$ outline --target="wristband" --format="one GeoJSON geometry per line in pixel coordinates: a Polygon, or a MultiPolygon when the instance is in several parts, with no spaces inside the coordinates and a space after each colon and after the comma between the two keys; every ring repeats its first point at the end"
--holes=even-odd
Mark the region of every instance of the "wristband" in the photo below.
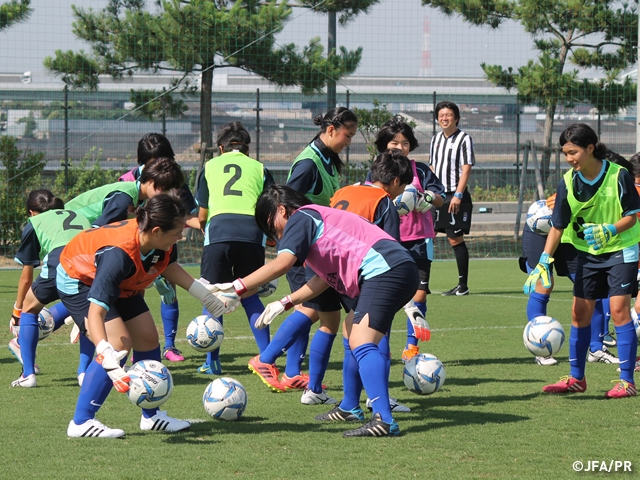
{"type": "Polygon", "coordinates": [[[17,308],[15,303],[14,302],[13,311],[12,315],[16,317],[20,317],[21,315],[22,309],[17,308]]]}
{"type": "Polygon", "coordinates": [[[461,200],[463,198],[463,194],[459,192],[455,192],[457,193],[454,193],[454,197],[455,197],[461,200]]]}
{"type": "Polygon", "coordinates": [[[233,283],[233,286],[235,290],[237,295],[240,296],[247,292],[247,288],[245,284],[241,278],[237,278],[233,283]]]}
{"type": "Polygon", "coordinates": [[[280,302],[284,307],[284,310],[287,311],[294,307],[294,305],[289,294],[287,296],[281,299],[280,302]]]}

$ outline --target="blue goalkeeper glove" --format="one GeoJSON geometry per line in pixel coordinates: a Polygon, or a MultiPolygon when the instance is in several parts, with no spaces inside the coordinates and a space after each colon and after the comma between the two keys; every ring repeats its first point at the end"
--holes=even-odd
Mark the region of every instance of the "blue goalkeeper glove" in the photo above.
{"type": "Polygon", "coordinates": [[[603,248],[617,235],[617,231],[614,225],[608,224],[601,224],[587,223],[583,225],[584,229],[584,237],[588,245],[592,247],[595,251],[603,248]]]}
{"type": "Polygon", "coordinates": [[[169,305],[175,303],[176,299],[176,294],[175,290],[171,284],[167,280],[161,276],[160,276],[152,283],[157,290],[160,295],[161,299],[164,304],[169,305]]]}
{"type": "Polygon", "coordinates": [[[543,253],[540,257],[539,262],[533,271],[529,275],[524,285],[523,289],[524,293],[528,295],[534,292],[537,281],[540,279],[544,288],[551,288],[551,277],[550,264],[555,260],[547,253],[543,253]]]}

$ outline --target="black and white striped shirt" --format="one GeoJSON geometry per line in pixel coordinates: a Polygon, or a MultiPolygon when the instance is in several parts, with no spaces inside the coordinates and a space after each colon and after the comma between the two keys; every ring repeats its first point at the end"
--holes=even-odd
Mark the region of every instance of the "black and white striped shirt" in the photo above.
{"type": "Polygon", "coordinates": [[[462,165],[475,165],[475,158],[473,142],[469,135],[458,129],[454,134],[447,138],[442,131],[438,133],[432,138],[430,148],[430,159],[429,164],[433,169],[436,175],[441,181],[445,188],[445,192],[455,192],[462,174],[462,165]]]}

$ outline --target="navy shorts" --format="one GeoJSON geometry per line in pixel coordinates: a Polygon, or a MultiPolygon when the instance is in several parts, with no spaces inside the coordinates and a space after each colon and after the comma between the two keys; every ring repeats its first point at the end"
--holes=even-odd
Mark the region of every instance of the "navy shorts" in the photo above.
{"type": "Polygon", "coordinates": [[[591,300],[606,298],[612,296],[634,295],[637,288],[637,275],[638,267],[636,262],[630,263],[620,263],[604,267],[598,268],[592,263],[586,264],[583,256],[579,255],[576,276],[576,280],[574,284],[573,295],[576,297],[591,300]]]}
{"type": "Polygon", "coordinates": [[[205,246],[202,253],[201,270],[201,277],[207,280],[211,283],[227,283],[246,276],[261,268],[265,262],[265,249],[262,245],[246,242],[226,242],[224,243],[216,243],[205,246]]]}
{"type": "Polygon", "coordinates": [[[412,299],[419,283],[419,275],[417,265],[413,262],[405,262],[394,267],[385,273],[363,281],[354,311],[353,323],[358,324],[367,313],[369,317],[369,327],[384,334],[390,331],[395,314],[408,302],[412,299]]]}
{"type": "Polygon", "coordinates": [[[64,247],[64,246],[51,250],[44,260],[40,275],[36,278],[31,287],[35,297],[41,304],[46,305],[59,299],[59,296],[56,284],[56,270],[59,263],[59,257],[64,247]]]}
{"type": "MultiPolygon", "coordinates": [[[[73,319],[83,333],[86,333],[85,320],[88,314],[90,303],[88,296],[90,286],[79,282],[79,293],[71,295],[58,291],[60,299],[69,312],[73,319]]],[[[119,317],[125,322],[149,311],[149,309],[142,294],[138,294],[131,297],[117,299],[107,312],[105,318],[105,323],[119,317]]]]}
{"type": "Polygon", "coordinates": [[[448,238],[458,238],[468,233],[469,235],[472,216],[473,204],[471,196],[467,188],[465,190],[460,205],[458,213],[454,214],[448,212],[450,204],[455,192],[447,192],[445,202],[440,208],[431,210],[434,220],[434,227],[437,232],[446,233],[448,238]]]}
{"type": "MultiPolygon", "coordinates": [[[[341,310],[343,306],[341,299],[341,295],[332,288],[329,288],[311,300],[302,304],[305,307],[310,308],[318,312],[332,312],[341,310]]],[[[290,288],[293,293],[307,283],[307,281],[314,277],[315,273],[311,268],[304,266],[294,266],[288,271],[286,275],[290,288]]]]}
{"type": "Polygon", "coordinates": [[[419,277],[419,284],[417,290],[426,292],[426,294],[432,294],[428,287],[430,276],[431,265],[433,258],[433,244],[432,239],[424,239],[422,240],[418,240],[405,242],[401,242],[401,245],[407,249],[418,267],[419,277]]]}
{"type": "MultiPolygon", "coordinates": [[[[522,236],[522,250],[523,254],[519,260],[520,268],[524,273],[528,273],[527,264],[531,271],[535,268],[544,249],[547,238],[546,236],[535,233],[525,224],[522,236]]],[[[573,245],[566,243],[560,243],[557,248],[553,256],[554,261],[551,265],[552,273],[554,269],[557,275],[563,277],[567,277],[575,273],[577,269],[578,255],[577,251],[573,245]]]]}

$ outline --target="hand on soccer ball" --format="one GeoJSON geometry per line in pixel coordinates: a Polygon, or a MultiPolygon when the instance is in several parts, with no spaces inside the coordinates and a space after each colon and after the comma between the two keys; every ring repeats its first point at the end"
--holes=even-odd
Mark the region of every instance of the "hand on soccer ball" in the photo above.
{"type": "Polygon", "coordinates": [[[601,224],[587,223],[583,225],[584,229],[584,237],[588,245],[592,247],[595,251],[603,248],[617,235],[617,231],[614,225],[608,224],[601,224]]]}
{"type": "Polygon", "coordinates": [[[217,292],[217,289],[212,285],[204,283],[207,281],[194,280],[188,291],[189,294],[200,300],[211,316],[218,317],[227,312],[227,308],[223,302],[211,292],[213,291],[217,292]]]}
{"type": "Polygon", "coordinates": [[[430,337],[430,328],[428,323],[424,317],[422,313],[414,303],[415,302],[411,301],[404,307],[405,312],[407,315],[414,329],[414,335],[418,340],[423,341],[429,341],[430,337]]]}
{"type": "Polygon", "coordinates": [[[152,283],[160,295],[161,300],[164,304],[169,305],[175,303],[176,299],[176,294],[175,290],[171,284],[167,280],[161,276],[160,276],[152,283]]]}
{"type": "Polygon", "coordinates": [[[524,285],[523,289],[524,293],[528,295],[534,292],[537,281],[540,279],[544,288],[551,288],[551,279],[550,264],[555,260],[547,253],[543,253],[540,258],[539,262],[533,271],[529,275],[524,285]]]}
{"type": "Polygon", "coordinates": [[[434,193],[428,190],[419,195],[418,200],[414,209],[416,212],[423,213],[429,211],[433,206],[432,202],[435,197],[434,193]]]}
{"type": "Polygon", "coordinates": [[[116,351],[110,343],[102,339],[96,347],[96,362],[102,365],[105,370],[112,381],[114,386],[119,393],[126,393],[129,389],[130,378],[121,366],[120,363],[128,354],[127,350],[116,351]]]}
{"type": "Polygon", "coordinates": [[[262,313],[256,320],[254,324],[255,328],[262,329],[269,325],[277,316],[281,314],[285,311],[291,309],[293,306],[290,296],[287,296],[282,299],[278,301],[270,303],[266,306],[264,311],[262,313]]]}

